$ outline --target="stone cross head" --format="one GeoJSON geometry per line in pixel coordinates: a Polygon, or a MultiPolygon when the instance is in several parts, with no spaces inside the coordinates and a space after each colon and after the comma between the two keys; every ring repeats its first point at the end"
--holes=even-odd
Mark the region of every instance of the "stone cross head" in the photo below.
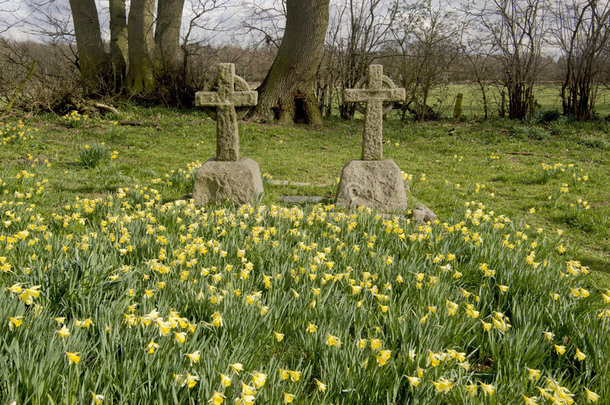
{"type": "MultiPolygon", "coordinates": [[[[383,122],[383,105],[384,101],[400,101],[404,100],[406,96],[406,92],[404,88],[397,88],[394,84],[391,79],[383,75],[383,65],[369,65],[368,72],[366,79],[367,88],[344,89],[344,100],[347,102],[361,102],[366,103],[365,120],[363,137],[362,156],[362,160],[383,160],[382,134],[383,122]]],[[[364,77],[360,82],[364,82],[364,77]]]]}
{"type": "Polygon", "coordinates": [[[218,66],[218,72],[216,78],[206,87],[205,91],[195,93],[195,105],[201,107],[211,107],[216,109],[217,135],[217,145],[216,160],[221,161],[237,161],[240,159],[239,152],[239,139],[237,119],[235,107],[250,106],[256,105],[258,100],[258,93],[251,90],[245,80],[235,74],[235,66],[231,63],[220,63],[218,66]],[[217,91],[212,91],[215,87],[217,91]]]}

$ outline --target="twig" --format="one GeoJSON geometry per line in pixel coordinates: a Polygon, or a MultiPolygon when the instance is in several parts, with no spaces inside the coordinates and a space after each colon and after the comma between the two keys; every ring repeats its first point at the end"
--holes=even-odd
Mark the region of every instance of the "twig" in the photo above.
{"type": "Polygon", "coordinates": [[[19,83],[12,98],[6,107],[4,111],[4,116],[7,116],[17,98],[21,92],[22,89],[26,82],[30,79],[34,72],[37,65],[36,61],[34,61],[30,69],[26,75],[19,83]]]}
{"type": "Polygon", "coordinates": [[[114,114],[119,115],[119,111],[114,107],[112,106],[100,103],[96,103],[93,105],[97,108],[109,111],[114,114]]]}

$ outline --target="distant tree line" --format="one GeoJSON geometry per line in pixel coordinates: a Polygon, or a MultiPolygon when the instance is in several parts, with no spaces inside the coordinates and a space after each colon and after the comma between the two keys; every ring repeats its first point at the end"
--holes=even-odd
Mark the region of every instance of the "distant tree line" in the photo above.
{"type": "MultiPolygon", "coordinates": [[[[55,110],[77,105],[81,99],[126,98],[167,105],[192,106],[193,94],[212,78],[216,62],[236,62],[239,75],[259,84],[259,104],[248,113],[249,118],[263,121],[317,123],[337,110],[342,119],[350,119],[360,106],[342,101],[342,89],[358,86],[370,63],[382,63],[387,74],[408,92],[406,101],[393,105],[406,117],[423,120],[440,118],[438,96],[449,83],[474,83],[479,90],[484,119],[493,114],[488,86],[497,86],[502,96],[497,113],[515,119],[526,119],[536,108],[535,84],[557,83],[563,114],[578,119],[594,119],[597,92],[610,86],[610,0],[466,0],[458,5],[444,0],[277,0],[272,4],[258,0],[110,0],[103,10],[95,0],[22,0],[20,7],[31,15],[23,21],[0,21],[0,111],[14,107],[55,110]],[[37,41],[18,41],[10,37],[12,23],[37,35],[37,41]],[[220,46],[218,38],[232,38],[239,33],[241,38],[220,46]]],[[[16,2],[0,0],[0,11],[12,12],[16,2]]]]}

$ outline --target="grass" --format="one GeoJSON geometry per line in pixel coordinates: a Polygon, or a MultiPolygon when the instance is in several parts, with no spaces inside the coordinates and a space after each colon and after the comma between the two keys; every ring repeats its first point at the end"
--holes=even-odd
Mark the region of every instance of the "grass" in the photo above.
{"type": "Polygon", "coordinates": [[[318,129],[240,123],[241,153],[258,161],[265,174],[265,195],[260,204],[240,208],[222,205],[200,208],[188,204],[196,162],[213,156],[215,123],[199,112],[125,107],[123,117],[91,118],[76,126],[49,114],[5,129],[0,154],[0,368],[0,397],[10,403],[94,402],[107,403],[224,403],[256,399],[257,403],[380,403],[475,404],[524,403],[523,397],[573,398],[579,404],[599,394],[601,404],[610,399],[609,331],[610,319],[608,168],[609,124],[560,121],[537,125],[503,120],[404,124],[391,114],[385,124],[385,156],[394,159],[410,179],[412,194],[439,214],[438,224],[422,225],[398,218],[382,218],[366,211],[346,213],[329,206],[284,207],[277,205],[279,195],[307,193],[332,198],[342,166],[360,154],[361,121],[330,120],[318,129]],[[111,156],[89,166],[82,162],[83,145],[101,145],[111,156]],[[311,183],[304,187],[272,184],[268,178],[311,183]],[[119,125],[117,120],[140,121],[140,126],[119,125]]]}
{"type": "MultiPolygon", "coordinates": [[[[610,125],[606,123],[578,123],[561,119],[551,123],[538,125],[504,120],[404,124],[391,114],[385,124],[385,156],[396,161],[403,171],[413,175],[412,187],[415,196],[444,218],[465,202],[473,199],[483,201],[495,210],[537,228],[563,230],[569,257],[590,266],[605,283],[609,283],[610,263],[609,189],[607,182],[610,125]],[[542,168],[542,164],[562,163],[566,167],[549,176],[542,168]],[[590,210],[584,210],[578,199],[589,202],[590,210]],[[562,184],[569,184],[568,193],[561,193],[562,184]],[[576,180],[586,175],[587,181],[576,180]],[[426,175],[426,181],[421,181],[422,173],[426,175]]],[[[98,196],[113,192],[120,187],[157,181],[166,200],[184,197],[191,191],[191,179],[183,179],[188,163],[206,160],[215,154],[215,124],[201,112],[168,110],[159,108],[145,109],[128,108],[122,120],[141,121],[142,126],[120,126],[111,121],[92,118],[80,128],[66,128],[65,119],[52,116],[38,117],[25,126],[37,130],[34,139],[13,141],[0,151],[0,178],[8,181],[23,170],[35,171],[39,179],[48,179],[48,193],[36,203],[46,215],[78,196],[98,196]],[[79,154],[86,144],[103,144],[115,157],[93,168],[87,168],[79,154]],[[167,186],[165,176],[174,176],[173,186],[167,186]]],[[[258,161],[263,172],[276,179],[312,183],[309,187],[266,185],[265,203],[276,202],[279,195],[310,194],[333,198],[337,180],[344,163],[360,156],[361,124],[359,120],[346,122],[331,118],[322,128],[313,129],[298,126],[286,128],[272,125],[241,124],[241,153],[258,161]]]]}
{"type": "MultiPolygon", "coordinates": [[[[470,84],[454,84],[448,86],[444,89],[440,89],[434,92],[432,103],[440,106],[440,110],[447,116],[452,116],[456,96],[459,92],[463,94],[463,113],[466,118],[481,117],[484,113],[481,92],[478,85],[470,84]]],[[[535,102],[541,110],[561,111],[561,100],[558,86],[554,85],[537,85],[534,92],[535,102]]],[[[488,102],[489,116],[497,116],[501,102],[501,87],[493,85],[485,85],[488,102]]],[[[596,114],[600,117],[606,117],[610,115],[610,90],[602,87],[598,89],[596,101],[596,114]]]]}

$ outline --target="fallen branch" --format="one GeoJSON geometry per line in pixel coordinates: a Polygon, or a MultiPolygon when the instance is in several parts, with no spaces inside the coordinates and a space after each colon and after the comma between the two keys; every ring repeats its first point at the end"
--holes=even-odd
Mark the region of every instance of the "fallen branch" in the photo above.
{"type": "Polygon", "coordinates": [[[119,115],[119,112],[115,107],[108,105],[100,103],[95,103],[94,106],[99,109],[106,110],[114,114],[119,115]]]}
{"type": "Polygon", "coordinates": [[[153,122],[133,121],[119,121],[120,126],[121,125],[128,126],[152,126],[156,127],[160,125],[158,122],[153,122]]]}

